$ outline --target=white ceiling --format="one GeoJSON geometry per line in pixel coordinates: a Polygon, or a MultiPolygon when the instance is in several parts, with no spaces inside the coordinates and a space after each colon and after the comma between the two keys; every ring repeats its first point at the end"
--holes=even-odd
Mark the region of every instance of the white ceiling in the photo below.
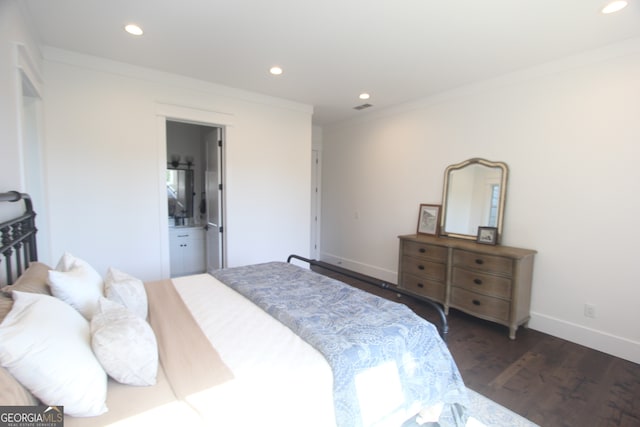
{"type": "Polygon", "coordinates": [[[640,35],[640,0],[631,0],[627,9],[612,15],[601,15],[600,10],[606,0],[225,0],[25,0],[43,43],[47,45],[143,66],[313,105],[315,124],[328,124],[458,87],[640,35]],[[130,21],[144,28],[145,34],[137,39],[121,30],[130,21]],[[273,77],[267,71],[275,63],[284,69],[283,76],[273,77]],[[375,106],[360,113],[352,108],[365,102],[375,106]],[[364,91],[371,93],[371,100],[361,101],[357,96],[364,91]]]}

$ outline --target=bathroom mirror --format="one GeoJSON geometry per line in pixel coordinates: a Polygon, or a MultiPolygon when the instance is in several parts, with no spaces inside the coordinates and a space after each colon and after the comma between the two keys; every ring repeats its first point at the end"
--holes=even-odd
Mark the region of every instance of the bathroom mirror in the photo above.
{"type": "Polygon", "coordinates": [[[444,176],[442,217],[441,222],[441,235],[451,237],[475,240],[477,237],[478,227],[496,227],[498,232],[497,237],[498,243],[502,235],[508,168],[504,162],[494,162],[478,158],[473,158],[462,162],[451,165],[446,168],[444,176]]]}
{"type": "Polygon", "coordinates": [[[166,182],[169,218],[172,225],[188,225],[191,221],[193,217],[193,201],[194,187],[193,170],[179,169],[166,169],[166,182]]]}

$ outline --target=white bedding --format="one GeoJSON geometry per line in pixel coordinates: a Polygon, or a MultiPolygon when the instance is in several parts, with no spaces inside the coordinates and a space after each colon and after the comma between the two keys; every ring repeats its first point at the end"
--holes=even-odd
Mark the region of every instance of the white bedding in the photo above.
{"type": "Polygon", "coordinates": [[[172,279],[176,289],[193,315],[196,321],[221,357],[226,366],[232,370],[234,379],[201,392],[187,396],[183,401],[178,400],[172,393],[163,370],[158,372],[158,385],[151,387],[137,387],[121,385],[110,379],[107,400],[108,412],[98,417],[80,418],[65,416],[65,424],[69,427],[109,426],[122,427],[155,425],[240,427],[259,426],[297,427],[302,425],[316,427],[335,426],[332,389],[332,372],[324,357],[287,328],[242,296],[209,275],[203,274],[172,279]]]}
{"type": "MultiPolygon", "coordinates": [[[[259,426],[296,427],[336,427],[333,394],[333,374],[324,356],[260,308],[210,275],[202,274],[172,279],[176,290],[225,364],[233,373],[233,379],[205,390],[187,396],[179,401],[171,391],[163,371],[159,370],[157,386],[151,387],[139,387],[125,386],[110,380],[107,402],[109,412],[99,417],[87,418],[64,417],[67,427],[108,426],[175,425],[237,427],[259,426]]],[[[472,416],[465,425],[469,427],[483,426],[472,416]]]]}
{"type": "Polygon", "coordinates": [[[271,426],[335,426],[332,389],[332,372],[324,357],[286,327],[242,296],[207,274],[172,279],[176,289],[200,326],[225,363],[233,371],[234,379],[211,389],[189,396],[187,400],[211,425],[228,426],[248,426],[252,425],[271,426]]]}

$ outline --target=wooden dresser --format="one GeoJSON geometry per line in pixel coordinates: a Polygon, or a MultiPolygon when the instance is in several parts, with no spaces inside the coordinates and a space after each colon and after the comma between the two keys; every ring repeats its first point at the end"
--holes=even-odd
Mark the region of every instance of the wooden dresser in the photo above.
{"type": "Polygon", "coordinates": [[[474,241],[413,234],[399,237],[400,241],[398,279],[398,286],[408,292],[427,297],[443,304],[447,313],[451,306],[474,316],[499,323],[509,327],[509,338],[515,339],[516,331],[519,326],[528,322],[530,315],[530,308],[533,262],[536,251],[499,245],[495,246],[479,244],[474,241]]]}

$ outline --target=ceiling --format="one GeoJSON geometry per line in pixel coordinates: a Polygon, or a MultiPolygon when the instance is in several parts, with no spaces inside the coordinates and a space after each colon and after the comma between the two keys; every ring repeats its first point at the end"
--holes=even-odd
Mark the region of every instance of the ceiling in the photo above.
{"type": "Polygon", "coordinates": [[[25,0],[43,44],[191,77],[224,85],[314,105],[314,124],[325,125],[455,88],[640,35],[640,0],[631,0],[627,8],[615,14],[604,15],[599,12],[605,0],[217,0],[25,0]],[[135,37],[123,32],[123,26],[133,21],[144,29],[144,35],[135,37]],[[268,71],[273,64],[285,69],[281,76],[271,76],[268,71]],[[374,106],[359,112],[352,108],[365,102],[374,106]],[[364,102],[357,97],[362,92],[370,92],[371,98],[364,102]]]}

